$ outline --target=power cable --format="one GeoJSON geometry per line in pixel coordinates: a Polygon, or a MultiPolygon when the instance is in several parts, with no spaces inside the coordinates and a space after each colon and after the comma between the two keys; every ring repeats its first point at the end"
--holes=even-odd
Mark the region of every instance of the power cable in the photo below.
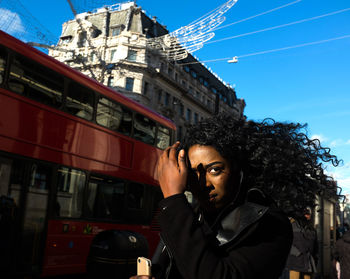
{"type": "Polygon", "coordinates": [[[303,0],[297,0],[293,2],[291,2],[286,4],[275,8],[249,17],[235,22],[224,25],[214,29],[213,31],[215,31],[231,26],[242,22],[247,21],[254,18],[270,13],[281,9],[295,4],[300,2],[303,0]]]}
{"type": "Polygon", "coordinates": [[[347,38],[350,38],[350,34],[348,35],[346,35],[338,37],[322,40],[306,43],[296,45],[292,46],[285,47],[271,50],[262,51],[249,54],[243,55],[238,56],[238,58],[242,58],[252,56],[269,53],[286,50],[289,49],[297,48],[307,46],[313,45],[320,44],[332,41],[339,40],[347,38]]]}
{"type": "Polygon", "coordinates": [[[210,44],[219,42],[232,39],[246,36],[267,31],[273,30],[301,23],[310,21],[341,13],[345,12],[350,11],[350,8],[346,8],[346,9],[339,10],[329,13],[313,17],[300,20],[284,24],[254,31],[237,35],[224,38],[212,41],[207,42],[204,44],[210,44]]]}
{"type": "MultiPolygon", "coordinates": [[[[296,45],[279,48],[270,50],[261,51],[248,54],[242,55],[237,56],[238,59],[252,56],[281,51],[296,48],[313,45],[320,44],[332,41],[350,38],[350,34],[346,35],[333,38],[322,40],[311,42],[296,45]]],[[[202,61],[185,63],[181,64],[182,65],[186,65],[195,64],[202,63],[200,64],[211,62],[222,61],[227,60],[232,58],[232,56],[230,57],[220,58],[216,59],[206,60],[202,61]]]]}

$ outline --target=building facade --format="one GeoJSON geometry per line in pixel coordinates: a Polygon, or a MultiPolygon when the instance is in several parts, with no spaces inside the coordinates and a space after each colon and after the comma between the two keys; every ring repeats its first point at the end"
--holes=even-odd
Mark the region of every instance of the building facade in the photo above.
{"type": "Polygon", "coordinates": [[[190,54],[180,61],[173,61],[167,58],[161,50],[150,47],[147,40],[168,34],[168,30],[157,21],[155,17],[151,18],[133,2],[104,7],[91,12],[76,15],[75,19],[64,23],[60,39],[55,49],[48,51],[50,55],[117,91],[173,120],[177,126],[177,138],[181,139],[185,133],[187,125],[195,123],[201,119],[222,111],[227,112],[242,118],[245,105],[244,99],[237,99],[235,90],[227,84],[190,54]]]}

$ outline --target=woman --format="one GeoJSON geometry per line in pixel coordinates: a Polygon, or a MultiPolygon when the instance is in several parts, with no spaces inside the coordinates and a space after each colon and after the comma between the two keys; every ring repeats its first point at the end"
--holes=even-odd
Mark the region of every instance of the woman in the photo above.
{"type": "Polygon", "coordinates": [[[292,242],[292,229],[288,219],[281,209],[291,217],[296,209],[314,205],[315,194],[326,191],[327,186],[320,186],[320,182],[326,185],[329,179],[323,172],[318,160],[338,162],[334,156],[329,154],[328,150],[320,147],[318,142],[309,140],[305,134],[299,133],[303,126],[296,124],[287,124],[265,121],[261,123],[235,119],[230,116],[222,114],[202,121],[188,130],[188,135],[181,146],[177,143],[165,150],[158,163],[158,178],[164,197],[160,204],[161,211],[159,217],[161,229],[161,244],[153,259],[153,277],[158,278],[210,279],[217,278],[260,278],[273,279],[279,277],[285,264],[292,242]],[[187,201],[184,194],[185,190],[190,190],[198,202],[196,207],[191,206],[187,201]]]}
{"type": "Polygon", "coordinates": [[[307,208],[303,211],[304,215],[304,220],[298,222],[291,217],[290,221],[292,225],[293,233],[293,241],[289,256],[288,257],[286,265],[285,278],[292,279],[309,279],[314,278],[314,274],[317,272],[318,252],[318,248],[317,233],[313,225],[311,215],[311,209],[307,208]]]}

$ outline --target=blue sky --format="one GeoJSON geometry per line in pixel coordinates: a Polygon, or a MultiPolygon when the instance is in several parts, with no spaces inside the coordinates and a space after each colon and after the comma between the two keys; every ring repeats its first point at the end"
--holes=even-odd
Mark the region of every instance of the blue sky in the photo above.
{"type": "MultiPolygon", "coordinates": [[[[341,167],[335,168],[327,167],[328,172],[333,175],[343,189],[343,193],[350,193],[350,131],[348,122],[350,118],[350,3],[346,0],[299,0],[239,0],[226,14],[226,20],[222,25],[233,24],[216,31],[215,37],[200,50],[193,53],[200,61],[219,60],[204,63],[225,81],[235,86],[238,98],[244,98],[247,105],[244,114],[250,119],[259,120],[269,117],[281,121],[308,123],[308,136],[320,138],[322,144],[331,148],[332,152],[344,161],[341,167]],[[287,4],[291,5],[246,21],[248,18],[287,4]],[[238,63],[227,63],[228,57],[238,56],[238,63]]],[[[159,0],[138,0],[137,4],[150,16],[154,16],[172,32],[212,10],[226,1],[192,0],[179,0],[175,1],[159,0]]],[[[47,0],[22,0],[22,5],[55,37],[59,37],[62,23],[73,17],[66,0],[51,0],[49,5],[47,0]]]]}

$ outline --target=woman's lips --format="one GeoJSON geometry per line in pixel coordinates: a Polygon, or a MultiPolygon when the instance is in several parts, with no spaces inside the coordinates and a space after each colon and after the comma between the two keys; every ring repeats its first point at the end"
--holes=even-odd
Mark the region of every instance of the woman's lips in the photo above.
{"type": "Polygon", "coordinates": [[[215,199],[217,195],[218,194],[213,194],[209,195],[209,201],[211,202],[215,201],[215,199]]]}

